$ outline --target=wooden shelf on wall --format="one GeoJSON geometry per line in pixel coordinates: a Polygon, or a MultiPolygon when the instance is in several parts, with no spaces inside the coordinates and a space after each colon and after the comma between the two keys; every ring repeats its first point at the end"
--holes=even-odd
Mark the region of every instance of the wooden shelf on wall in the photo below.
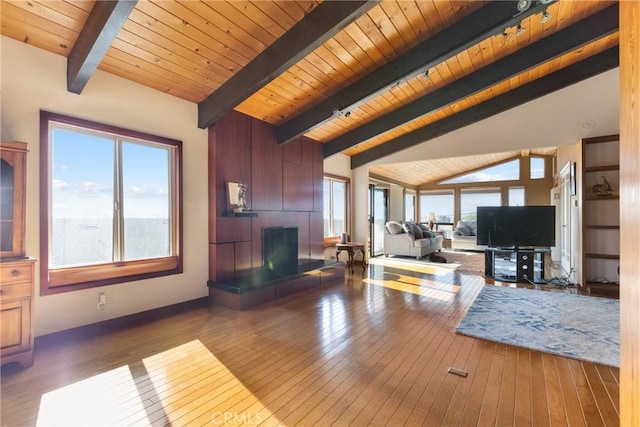
{"type": "Polygon", "coordinates": [[[257,217],[259,213],[252,211],[237,212],[229,211],[225,211],[222,216],[229,217],[257,217]]]}
{"type": "Polygon", "coordinates": [[[597,195],[589,194],[585,196],[585,200],[589,201],[604,200],[619,200],[619,196],[618,194],[604,195],[597,195]]]}
{"type": "Polygon", "coordinates": [[[610,171],[619,171],[619,165],[615,164],[611,164],[613,165],[603,165],[595,166],[585,167],[585,172],[589,172],[610,171]]]}
{"type": "Polygon", "coordinates": [[[586,224],[585,229],[596,230],[619,230],[621,226],[617,225],[587,225],[586,224]]]}
{"type": "Polygon", "coordinates": [[[585,253],[584,256],[586,258],[604,259],[615,260],[620,260],[620,255],[610,254],[588,253],[585,253]]]}

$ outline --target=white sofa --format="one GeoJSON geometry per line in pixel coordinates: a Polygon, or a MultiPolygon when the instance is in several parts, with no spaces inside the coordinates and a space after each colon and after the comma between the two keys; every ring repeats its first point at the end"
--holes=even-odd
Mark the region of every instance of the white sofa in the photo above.
{"type": "Polygon", "coordinates": [[[393,221],[388,221],[384,228],[384,246],[383,251],[385,256],[393,255],[406,256],[413,256],[419,259],[424,256],[442,249],[443,236],[434,234],[418,224],[409,222],[403,224],[393,221]]]}
{"type": "Polygon", "coordinates": [[[455,250],[478,251],[483,251],[488,247],[485,245],[477,245],[477,227],[476,222],[466,221],[458,221],[451,238],[451,248],[455,250]]]}

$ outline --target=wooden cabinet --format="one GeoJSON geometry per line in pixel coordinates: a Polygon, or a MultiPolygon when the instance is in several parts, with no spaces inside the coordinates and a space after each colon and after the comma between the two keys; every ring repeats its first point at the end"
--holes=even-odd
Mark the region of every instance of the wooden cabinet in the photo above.
{"type": "Polygon", "coordinates": [[[33,362],[33,348],[34,334],[32,316],[33,298],[34,294],[33,283],[34,268],[35,260],[29,259],[13,262],[2,262],[0,266],[0,346],[0,356],[2,364],[17,361],[25,367],[31,366],[33,362]]]}
{"type": "Polygon", "coordinates": [[[25,214],[26,176],[26,143],[18,142],[0,143],[0,258],[4,259],[16,257],[24,257],[25,214]]]}
{"type": "Polygon", "coordinates": [[[582,291],[589,294],[598,294],[619,297],[620,234],[619,169],[619,134],[582,140],[583,168],[582,245],[582,260],[581,283],[582,291]]]}
{"type": "Polygon", "coordinates": [[[0,363],[19,362],[25,367],[33,364],[33,349],[34,331],[32,318],[34,291],[34,270],[35,260],[25,257],[25,208],[26,186],[26,166],[27,144],[20,142],[0,143],[0,302],[0,363]]]}

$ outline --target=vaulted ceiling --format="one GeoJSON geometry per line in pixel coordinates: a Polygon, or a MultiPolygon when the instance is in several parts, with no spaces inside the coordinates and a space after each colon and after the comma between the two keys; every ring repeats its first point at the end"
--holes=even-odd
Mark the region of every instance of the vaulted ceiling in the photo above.
{"type": "MultiPolygon", "coordinates": [[[[232,109],[276,125],[279,142],[285,143],[303,134],[324,144],[325,157],[339,152],[350,156],[354,168],[522,104],[618,66],[618,7],[616,1],[549,0],[495,1],[409,0],[359,1],[261,1],[131,0],[109,1],[68,0],[1,1],[2,34],[68,58],[68,90],[81,94],[96,68],[198,104],[198,125],[205,128],[232,109]]],[[[413,185],[433,180],[436,165],[378,169],[373,173],[413,185]]],[[[474,160],[486,164],[495,162],[497,154],[474,160]]],[[[455,173],[455,163],[440,167],[455,173]]]]}

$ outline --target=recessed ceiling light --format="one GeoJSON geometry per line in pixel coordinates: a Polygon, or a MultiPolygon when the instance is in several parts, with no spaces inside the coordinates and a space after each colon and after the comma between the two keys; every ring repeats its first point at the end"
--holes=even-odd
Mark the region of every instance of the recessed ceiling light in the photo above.
{"type": "Polygon", "coordinates": [[[595,127],[596,123],[594,120],[588,119],[590,120],[587,120],[582,123],[582,127],[587,130],[592,129],[595,127]]]}

